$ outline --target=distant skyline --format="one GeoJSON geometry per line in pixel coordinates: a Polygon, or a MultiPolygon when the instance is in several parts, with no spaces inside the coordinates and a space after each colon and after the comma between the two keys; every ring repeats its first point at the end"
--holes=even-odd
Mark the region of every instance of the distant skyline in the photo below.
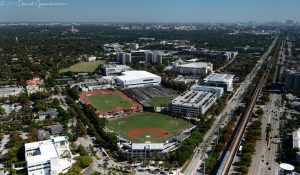
{"type": "Polygon", "coordinates": [[[277,21],[284,22],[288,19],[296,21],[300,21],[300,15],[299,10],[300,4],[300,0],[0,0],[0,22],[181,22],[196,23],[209,22],[213,23],[218,22],[232,22],[251,21],[262,22],[277,21]],[[49,3],[44,6],[40,8],[42,3],[49,3]]]}

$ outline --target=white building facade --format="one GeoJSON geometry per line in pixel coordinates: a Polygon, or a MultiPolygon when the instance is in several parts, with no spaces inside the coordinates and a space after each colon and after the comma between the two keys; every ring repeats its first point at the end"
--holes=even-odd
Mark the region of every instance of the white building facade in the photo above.
{"type": "Polygon", "coordinates": [[[203,85],[208,86],[223,87],[225,91],[232,91],[233,89],[233,81],[234,75],[228,74],[215,73],[211,74],[204,79],[203,85]]]}
{"type": "Polygon", "coordinates": [[[179,74],[186,75],[203,75],[208,74],[208,73],[213,71],[213,64],[208,62],[195,62],[191,63],[177,64],[173,65],[173,71],[179,74]]]}
{"type": "Polygon", "coordinates": [[[72,155],[69,148],[69,142],[65,136],[59,136],[51,139],[42,141],[29,143],[25,144],[25,158],[27,165],[27,169],[28,175],[58,175],[59,173],[63,173],[67,172],[72,165],[73,161],[71,160],[72,155]]]}
{"type": "Polygon", "coordinates": [[[122,75],[117,77],[116,80],[118,87],[123,88],[127,88],[140,87],[148,85],[159,85],[161,82],[161,77],[146,71],[124,71],[126,72],[122,72],[122,75]]]}
{"type": "Polygon", "coordinates": [[[129,66],[123,65],[109,64],[107,64],[102,67],[104,68],[102,68],[105,75],[120,74],[121,72],[128,71],[131,69],[129,66]]]}

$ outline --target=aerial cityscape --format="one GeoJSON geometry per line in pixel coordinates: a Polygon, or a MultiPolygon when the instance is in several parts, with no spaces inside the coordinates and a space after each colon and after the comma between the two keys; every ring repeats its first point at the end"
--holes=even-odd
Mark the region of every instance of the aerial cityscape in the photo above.
{"type": "Polygon", "coordinates": [[[150,175],[154,174],[177,175],[300,175],[300,15],[299,11],[300,1],[260,0],[209,0],[151,0],[147,1],[133,0],[0,0],[0,175],[150,175]]]}

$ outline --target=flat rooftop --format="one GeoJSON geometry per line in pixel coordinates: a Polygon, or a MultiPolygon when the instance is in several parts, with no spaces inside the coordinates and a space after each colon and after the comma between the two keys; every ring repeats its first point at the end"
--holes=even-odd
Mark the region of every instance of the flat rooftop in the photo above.
{"type": "Polygon", "coordinates": [[[191,63],[186,63],[177,65],[176,67],[180,67],[193,68],[204,68],[209,67],[213,64],[209,62],[193,62],[191,63]]]}
{"type": "Polygon", "coordinates": [[[26,161],[27,159],[28,164],[39,164],[39,163],[47,161],[53,158],[58,158],[58,155],[55,148],[53,144],[46,144],[38,147],[36,153],[37,151],[37,154],[32,156],[26,156],[26,161]]]}
{"type": "Polygon", "coordinates": [[[112,64],[106,64],[102,67],[107,68],[130,68],[130,67],[126,65],[112,64]]]}
{"type": "Polygon", "coordinates": [[[122,72],[122,75],[117,77],[119,80],[126,81],[134,80],[138,79],[149,78],[160,78],[160,76],[156,75],[146,71],[124,71],[126,72],[122,72]]]}
{"type": "Polygon", "coordinates": [[[198,91],[190,90],[185,92],[176,98],[172,101],[172,105],[179,105],[193,107],[198,107],[203,105],[207,103],[215,94],[215,93],[204,91],[198,91]]]}
{"type": "Polygon", "coordinates": [[[0,94],[12,93],[17,92],[21,92],[23,89],[23,87],[0,87],[0,94]]]}
{"type": "Polygon", "coordinates": [[[232,79],[233,79],[234,75],[230,74],[212,73],[214,74],[211,74],[204,79],[204,81],[208,81],[219,82],[227,82],[232,79]]]}
{"type": "Polygon", "coordinates": [[[57,136],[59,137],[55,137],[52,139],[41,141],[36,142],[28,143],[25,144],[25,154],[26,160],[28,163],[29,164],[37,164],[41,162],[44,162],[51,159],[52,158],[58,158],[59,156],[59,150],[55,148],[54,144],[55,142],[66,141],[66,137],[64,136],[57,136]],[[35,150],[34,153],[35,154],[31,156],[26,154],[26,152],[32,152],[30,151],[35,150]]]}

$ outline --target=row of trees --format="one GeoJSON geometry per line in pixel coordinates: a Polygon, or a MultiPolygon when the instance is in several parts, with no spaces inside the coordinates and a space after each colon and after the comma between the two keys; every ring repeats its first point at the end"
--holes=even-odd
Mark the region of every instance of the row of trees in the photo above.
{"type": "Polygon", "coordinates": [[[240,172],[244,175],[248,174],[249,168],[251,165],[252,160],[252,156],[255,152],[256,141],[261,138],[261,123],[260,119],[258,120],[256,120],[251,123],[251,124],[247,129],[247,131],[245,135],[245,140],[247,140],[243,143],[242,144],[243,147],[241,155],[241,159],[239,163],[240,172]]]}
{"type": "Polygon", "coordinates": [[[99,118],[92,107],[89,105],[82,104],[80,107],[75,101],[77,96],[75,94],[77,93],[76,89],[67,88],[66,93],[67,91],[68,97],[67,95],[67,100],[69,104],[74,110],[74,114],[77,119],[77,125],[78,127],[76,128],[77,132],[77,136],[82,136],[87,134],[86,129],[87,127],[88,129],[88,133],[96,137],[96,142],[102,147],[106,148],[113,152],[114,154],[118,154],[119,150],[117,144],[117,139],[115,135],[111,133],[105,132],[103,128],[104,128],[106,122],[105,119],[99,118]],[[73,98],[70,97],[71,94],[73,98]]]}
{"type": "Polygon", "coordinates": [[[168,161],[172,164],[179,166],[181,166],[190,158],[194,151],[197,146],[203,141],[203,137],[205,134],[207,132],[214,121],[215,119],[214,117],[208,118],[204,116],[200,115],[197,117],[197,121],[190,121],[194,124],[198,126],[197,127],[196,129],[192,131],[191,136],[185,140],[181,143],[181,147],[174,152],[171,152],[169,156],[167,161],[168,161]]]}
{"type": "Polygon", "coordinates": [[[88,153],[82,145],[79,145],[78,147],[74,149],[74,147],[72,150],[73,154],[79,153],[79,155],[80,155],[75,164],[72,165],[72,166],[65,175],[70,175],[81,174],[81,171],[86,168],[91,164],[93,160],[92,159],[88,154],[88,153]]]}

